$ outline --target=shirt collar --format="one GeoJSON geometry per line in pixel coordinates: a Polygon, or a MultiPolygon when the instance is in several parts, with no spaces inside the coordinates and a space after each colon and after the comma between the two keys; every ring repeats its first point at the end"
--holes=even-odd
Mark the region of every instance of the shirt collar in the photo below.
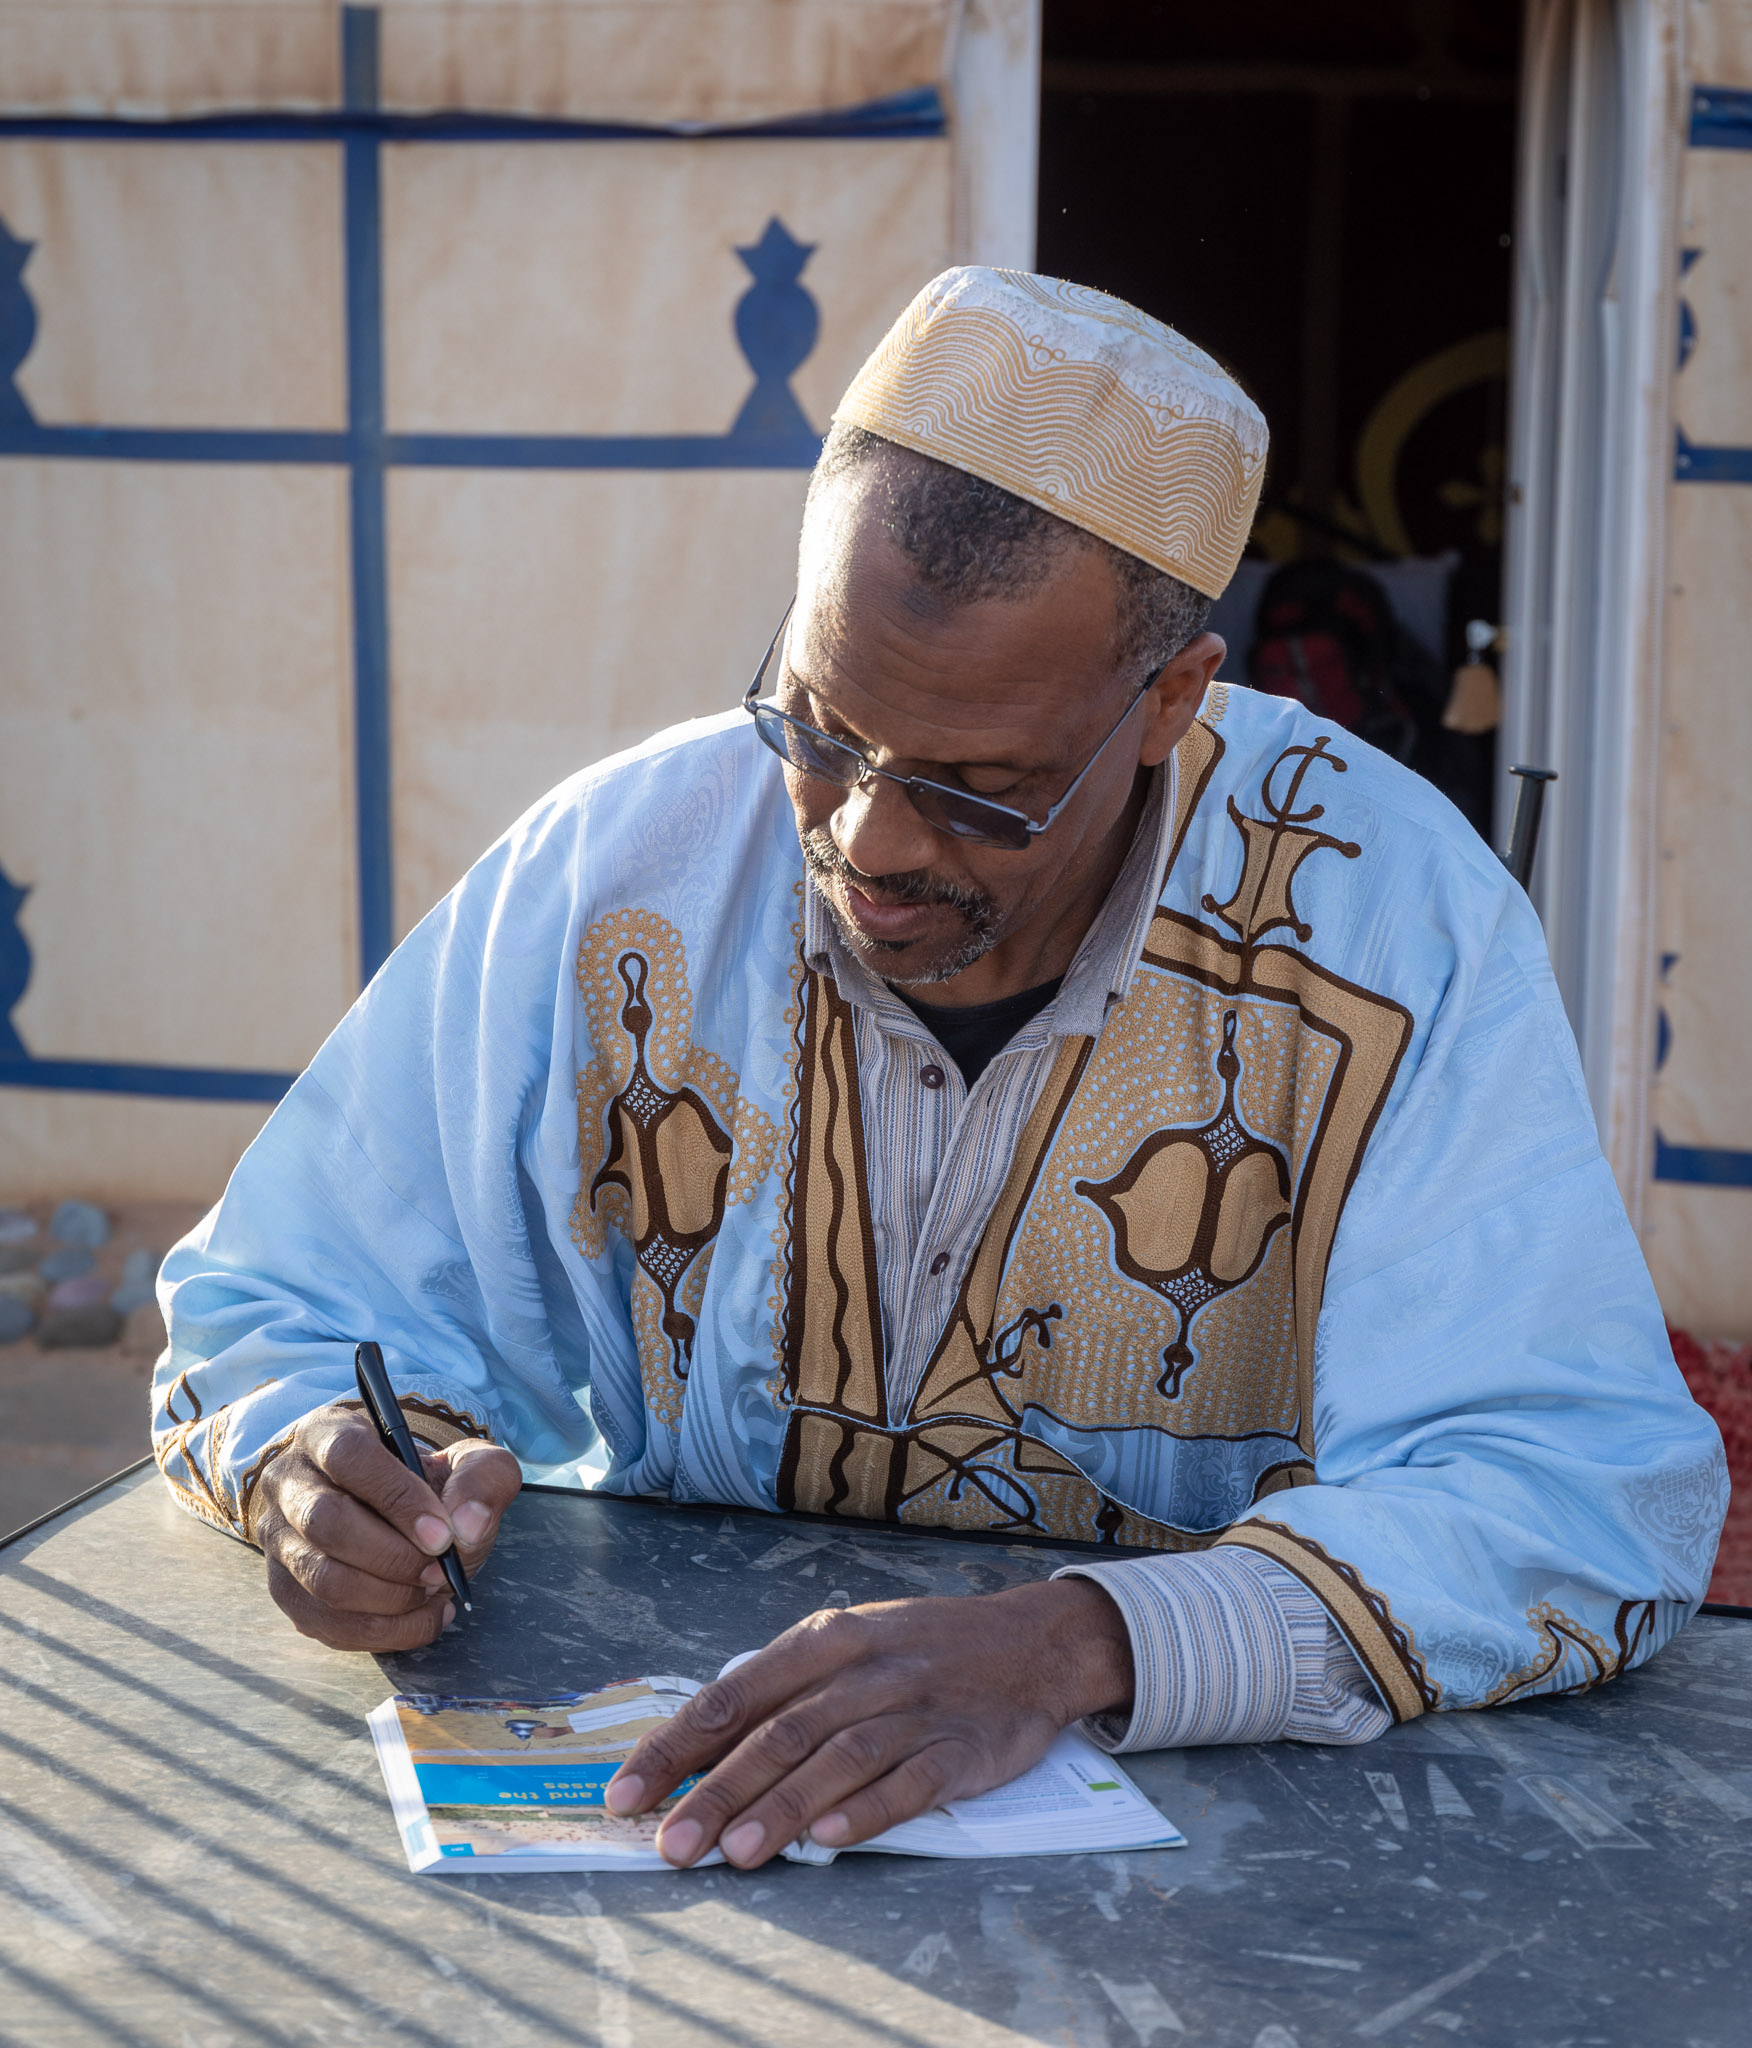
{"type": "MultiPolygon", "coordinates": [[[[1112,1000],[1124,997],[1133,981],[1165,876],[1176,808],[1178,761],[1175,755],[1153,772],[1144,811],[1120,872],[1078,949],[1057,995],[1031,1026],[1056,1035],[1098,1035],[1112,1000]]],[[[804,955],[807,966],[832,978],[847,1001],[873,1008],[911,1035],[925,1031],[917,1018],[846,946],[830,911],[806,865],[804,889],[804,955]]]]}

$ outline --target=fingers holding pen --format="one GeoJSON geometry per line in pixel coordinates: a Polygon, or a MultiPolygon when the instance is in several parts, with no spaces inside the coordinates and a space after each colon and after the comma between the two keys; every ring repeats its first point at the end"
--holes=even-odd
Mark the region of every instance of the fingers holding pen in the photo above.
{"type": "Polygon", "coordinates": [[[439,1556],[457,1539],[442,1498],[424,1475],[411,1472],[382,1442],[370,1424],[355,1413],[341,1411],[315,1435],[309,1453],[324,1477],[344,1496],[364,1505],[423,1556],[439,1556]]]}
{"type": "Polygon", "coordinates": [[[453,1531],[462,1566],[471,1576],[485,1561],[493,1548],[502,1516],[522,1487],[522,1470],[516,1457],[508,1449],[481,1438],[464,1438],[435,1455],[428,1463],[428,1475],[437,1467],[437,1490],[453,1531]]]}

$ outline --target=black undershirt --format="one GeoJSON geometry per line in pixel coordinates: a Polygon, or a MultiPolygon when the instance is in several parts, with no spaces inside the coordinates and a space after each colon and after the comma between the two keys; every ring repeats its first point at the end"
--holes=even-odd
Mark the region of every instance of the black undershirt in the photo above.
{"type": "Polygon", "coordinates": [[[890,985],[892,990],[930,1030],[956,1064],[970,1090],[989,1063],[1058,993],[1062,977],[991,1003],[968,1006],[942,1006],[921,1001],[903,989],[890,985]]]}

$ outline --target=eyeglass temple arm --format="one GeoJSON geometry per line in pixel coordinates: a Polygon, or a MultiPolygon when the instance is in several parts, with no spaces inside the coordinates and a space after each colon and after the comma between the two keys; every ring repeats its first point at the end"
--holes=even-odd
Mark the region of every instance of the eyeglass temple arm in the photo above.
{"type": "Polygon", "coordinates": [[[1066,789],[1039,822],[1029,821],[1030,834],[1044,832],[1075,794],[1081,783],[1092,770],[1110,742],[1116,737],[1165,668],[1165,663],[1146,678],[1120,717],[1066,789]]]}

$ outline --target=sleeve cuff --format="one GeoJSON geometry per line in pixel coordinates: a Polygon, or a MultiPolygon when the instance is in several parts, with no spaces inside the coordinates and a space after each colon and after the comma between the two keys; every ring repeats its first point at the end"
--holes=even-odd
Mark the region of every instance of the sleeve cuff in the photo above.
{"type": "Polygon", "coordinates": [[[1286,1619],[1252,1554],[1216,1549],[1168,1556],[1068,1566],[1054,1575],[1091,1578],[1113,1599],[1126,1623],[1134,1663],[1134,1697],[1130,1716],[1097,1716],[1083,1724],[1092,1739],[1110,1751],[1265,1741],[1281,1736],[1293,1710],[1296,1686],[1294,1645],[1286,1619]]]}
{"type": "Polygon", "coordinates": [[[1258,1553],[1253,1554],[1284,1615],[1295,1647],[1296,1686],[1291,1713],[1282,1732],[1284,1739],[1346,1746],[1371,1740],[1393,1725],[1393,1718],[1351,1645],[1314,1594],[1293,1572],[1258,1553]]]}
{"type": "Polygon", "coordinates": [[[1353,1650],[1317,1598],[1296,1575],[1258,1552],[1227,1546],[1203,1552],[1066,1567],[1054,1575],[1092,1578],[1115,1601],[1126,1624],[1134,1662],[1134,1698],[1130,1715],[1103,1715],[1084,1721],[1085,1731],[1101,1746],[1114,1752],[1283,1739],[1339,1745],[1370,1741],[1393,1723],[1353,1650]]]}
{"type": "MultiPolygon", "coordinates": [[[[452,1406],[431,1396],[402,1393],[396,1399],[412,1438],[431,1452],[442,1450],[466,1437],[495,1441],[485,1420],[469,1410],[452,1406]]],[[[300,1417],[280,1430],[258,1454],[242,1474],[237,1485],[235,1517],[228,1517],[232,1531],[259,1548],[255,1527],[257,1492],[262,1475],[274,1457],[286,1448],[300,1417]]],[[[333,1406],[362,1411],[363,1402],[350,1396],[333,1402],[333,1406]]]]}

